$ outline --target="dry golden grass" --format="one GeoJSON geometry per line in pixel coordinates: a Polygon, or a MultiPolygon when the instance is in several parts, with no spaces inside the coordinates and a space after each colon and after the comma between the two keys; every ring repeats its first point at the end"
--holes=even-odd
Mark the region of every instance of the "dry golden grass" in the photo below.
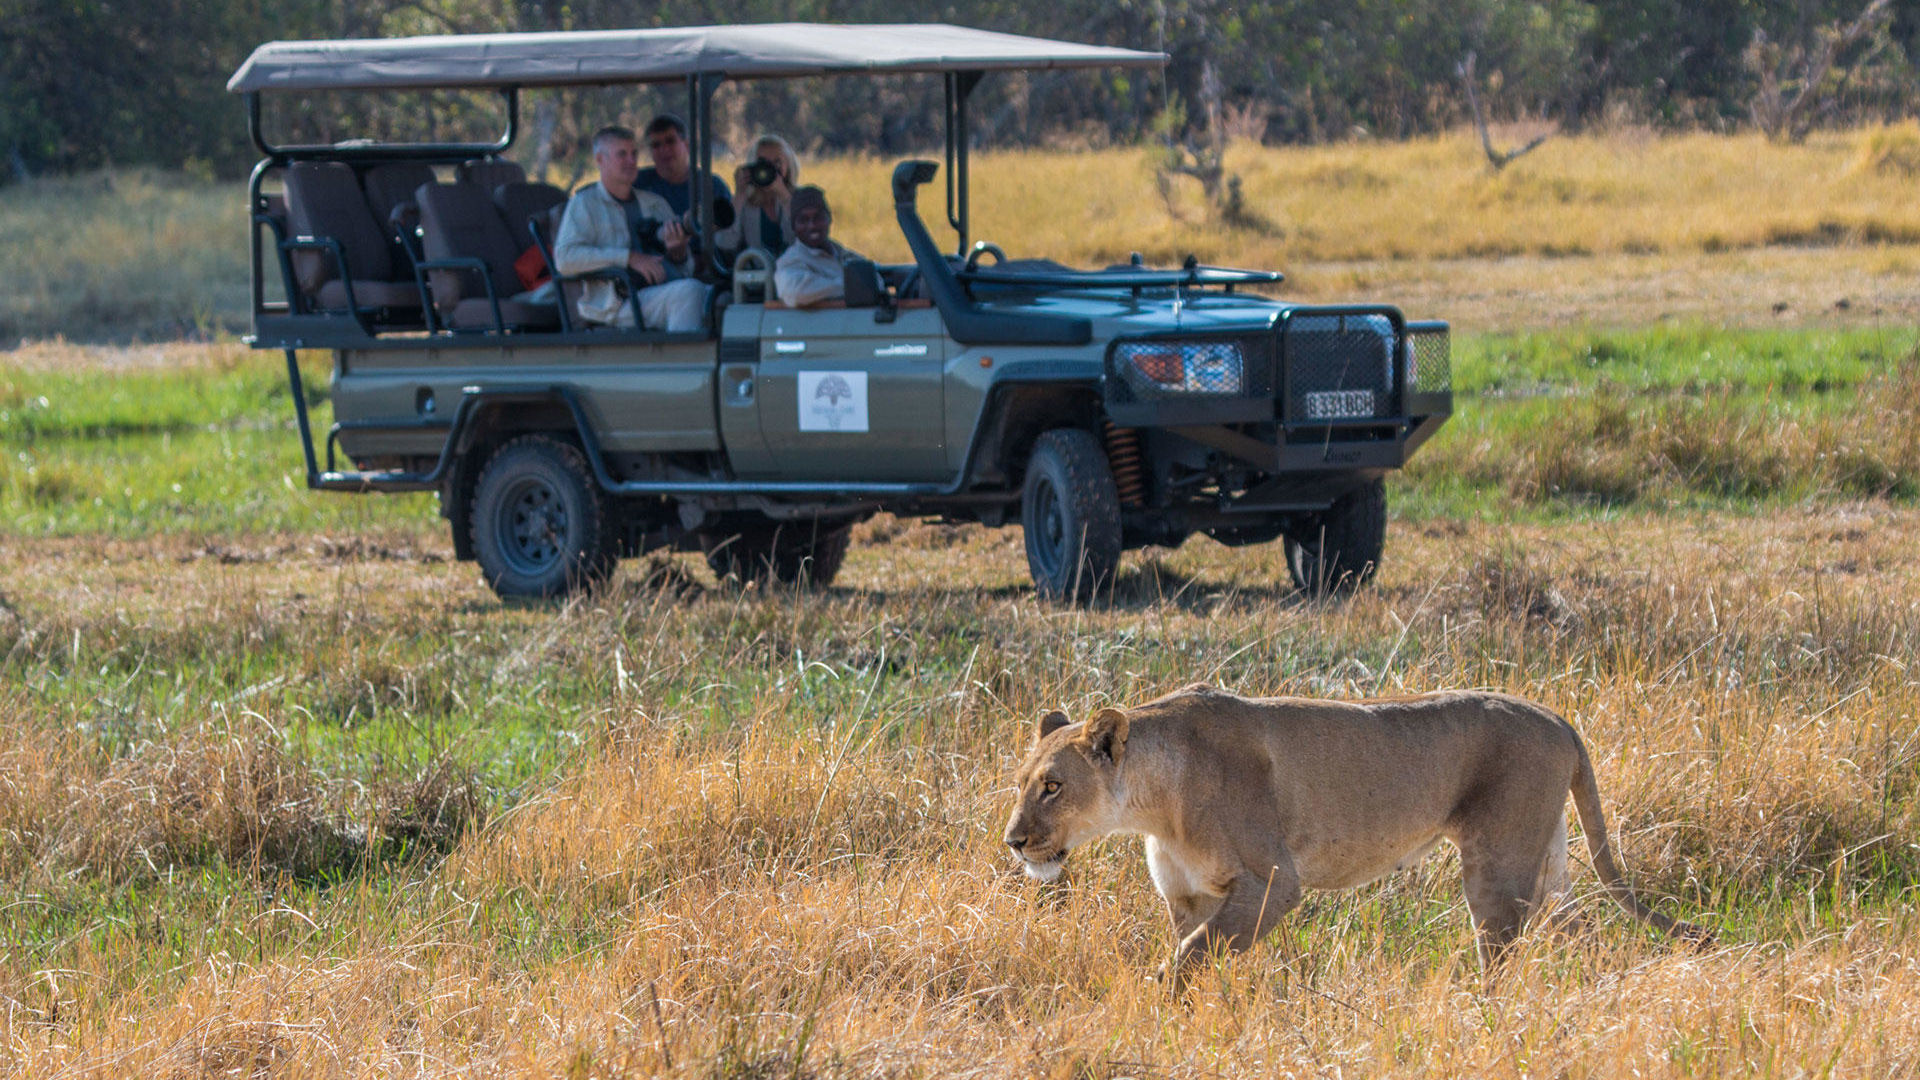
{"type": "Polygon", "coordinates": [[[817,596],[723,591],[685,557],[649,580],[636,564],[603,596],[562,609],[501,610],[467,566],[382,557],[403,546],[439,554],[437,540],[397,534],[343,553],[296,538],[247,538],[219,559],[185,541],[0,541],[14,692],[5,697],[0,863],[17,885],[12,925],[62,928],[0,952],[0,1060],[18,1076],[1260,1076],[1338,1073],[1399,1076],[1912,1076],[1920,1067],[1913,847],[1920,820],[1920,690],[1911,665],[1920,616],[1919,514],[1864,502],[1761,517],[1708,514],[1510,527],[1438,520],[1396,527],[1380,587],[1333,608],[1288,601],[1277,552],[1193,543],[1173,554],[1130,556],[1113,602],[1085,612],[1040,605],[1020,586],[1017,533],[878,520],[863,527],[840,586],[817,596]],[[1077,854],[1062,885],[1041,888],[1014,874],[998,844],[1010,771],[1039,707],[1135,700],[1197,677],[1252,692],[1355,693],[1488,685],[1538,698],[1574,718],[1590,743],[1628,870],[1644,896],[1722,932],[1705,954],[1668,948],[1594,898],[1595,927],[1570,941],[1538,934],[1491,986],[1477,973],[1450,855],[1351,895],[1316,895],[1266,947],[1222,965],[1179,1004],[1142,980],[1168,942],[1135,841],[1111,840],[1077,854]],[[371,802],[279,748],[338,670],[397,681],[408,663],[472,704],[388,705],[425,723],[487,724],[510,687],[536,681],[579,743],[436,859],[356,862],[330,884],[304,885],[260,823],[373,821],[371,802]],[[63,715],[105,724],[138,665],[219,669],[251,654],[227,685],[281,675],[289,695],[221,706],[206,676],[187,675],[198,695],[126,753],[105,755],[63,715]],[[145,903],[76,915],[110,880],[134,882],[145,903]],[[439,666],[395,656],[396,641],[425,636],[439,666]],[[81,680],[91,700],[61,697],[59,680],[81,680]],[[184,858],[196,837],[221,853],[184,858]],[[191,884],[223,864],[239,876],[191,884]]]}
{"type": "MultiPolygon", "coordinates": [[[[1270,228],[1231,227],[1206,205],[1196,182],[1182,178],[1169,202],[1156,189],[1154,150],[984,152],[974,161],[974,236],[1000,242],[1013,256],[1046,256],[1075,266],[1121,263],[1135,250],[1156,264],[1175,265],[1191,251],[1210,263],[1279,268],[1291,274],[1284,295],[1311,300],[1384,300],[1473,329],[1575,324],[1628,325],[1674,317],[1750,326],[1920,316],[1911,278],[1919,266],[1920,216],[1905,163],[1920,156],[1920,127],[1911,125],[1820,134],[1797,146],[1778,146],[1757,136],[1657,135],[1634,129],[1554,140],[1500,172],[1491,171],[1471,131],[1402,143],[1355,142],[1313,147],[1263,148],[1238,143],[1226,154],[1227,171],[1242,176],[1246,203],[1270,228]]],[[[808,163],[808,178],[835,193],[837,234],[852,247],[888,258],[905,258],[885,195],[891,160],[848,158],[808,163]]],[[[942,220],[944,199],[937,184],[923,190],[922,211],[930,226],[942,220]]]]}
{"type": "MultiPolygon", "coordinates": [[[[1471,329],[1587,324],[1636,325],[1666,317],[1754,326],[1920,317],[1912,276],[1920,264],[1920,211],[1909,194],[1920,151],[1920,126],[1910,124],[1817,134],[1799,146],[1778,146],[1757,136],[1661,135],[1634,128],[1553,140],[1495,174],[1470,131],[1401,143],[1365,141],[1308,147],[1230,146],[1226,171],[1240,177],[1251,224],[1227,224],[1185,177],[1160,194],[1154,149],[984,151],[974,160],[974,237],[998,242],[1011,253],[1090,267],[1123,261],[1134,251],[1167,266],[1192,253],[1211,263],[1281,269],[1291,276],[1283,294],[1302,300],[1382,300],[1471,329]]],[[[0,344],[51,336],[128,338],[237,331],[247,323],[242,187],[125,169],[0,190],[0,258],[16,269],[17,287],[0,297],[0,344]]],[[[906,259],[890,202],[891,159],[857,156],[809,160],[804,176],[833,194],[840,239],[878,258],[906,259]]],[[[923,189],[922,210],[930,224],[944,221],[942,183],[923,189]]],[[[951,235],[941,223],[932,229],[943,245],[951,235]]]]}
{"type": "MultiPolygon", "coordinates": [[[[606,592],[561,608],[502,608],[416,502],[366,500],[323,535],[255,531],[51,539],[0,534],[0,1075],[47,1077],[1497,1076],[1920,1076],[1920,927],[1920,675],[1920,511],[1886,502],[1853,453],[1868,439],[1902,477],[1915,467],[1910,384],[1862,382],[1857,408],[1791,415],[1607,394],[1575,399],[1544,439],[1435,442],[1396,496],[1481,473],[1516,498],[1618,489],[1668,510],[1571,514],[1523,524],[1419,514],[1395,522],[1378,586],[1337,607],[1297,603],[1276,547],[1130,554],[1111,597],[1087,611],[1039,604],[1027,588],[1018,532],[879,519],[862,525],[839,586],[816,595],[720,589],[695,558],[632,562],[606,592]],[[1704,954],[1670,948],[1593,898],[1591,930],[1569,940],[1536,934],[1491,984],[1477,970],[1451,855],[1353,894],[1315,896],[1260,950],[1222,964],[1179,1003],[1142,980],[1169,942],[1136,841],[1113,839],[1076,854],[1063,883],[1043,888],[1014,875],[998,841],[1013,766],[1038,709],[1136,701],[1197,678],[1249,693],[1352,695],[1479,685],[1531,696],[1572,717],[1590,743],[1622,860],[1643,897],[1721,932],[1704,954]],[[1806,502],[1766,510],[1680,510],[1699,470],[1766,479],[1786,464],[1816,476],[1806,502]]],[[[1556,141],[1495,177],[1463,136],[1407,144],[1232,152],[1271,233],[1224,230],[1190,191],[1162,203],[1145,153],[991,154],[980,160],[979,236],[1077,264],[1184,255],[1297,270],[1288,296],[1385,299],[1477,327],[1690,318],[1737,323],[1886,322],[1919,312],[1920,218],[1907,194],[1920,128],[1819,136],[1805,146],[1629,133],[1556,141]]],[[[21,392],[67,369],[238,371],[273,360],[189,345],[125,352],[48,344],[9,355],[21,392]]],[[[895,256],[881,199],[886,163],[826,160],[808,172],[836,192],[843,240],[895,256]]],[[[246,500],[306,501],[209,457],[230,479],[236,520],[258,520],[246,500]]],[[[89,440],[69,433],[35,451],[78,478],[89,440]]]]}

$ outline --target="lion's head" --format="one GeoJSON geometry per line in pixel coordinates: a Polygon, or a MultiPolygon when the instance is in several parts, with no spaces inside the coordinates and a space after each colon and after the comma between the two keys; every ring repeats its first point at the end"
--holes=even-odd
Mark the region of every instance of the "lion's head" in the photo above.
{"type": "Polygon", "coordinates": [[[1083,724],[1071,724],[1065,713],[1055,710],[1038,721],[1035,744],[1016,774],[1017,800],[1005,834],[1005,842],[1021,860],[1026,873],[1039,880],[1050,881],[1059,875],[1063,859],[1072,848],[1113,831],[1121,809],[1119,767],[1125,756],[1128,716],[1118,709],[1105,709],[1083,724]]]}

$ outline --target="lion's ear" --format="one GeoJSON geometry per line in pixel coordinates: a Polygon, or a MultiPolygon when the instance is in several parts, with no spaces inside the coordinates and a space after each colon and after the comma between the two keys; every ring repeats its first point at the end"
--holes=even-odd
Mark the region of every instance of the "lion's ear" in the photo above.
{"type": "Polygon", "coordinates": [[[1048,712],[1039,719],[1036,730],[1036,742],[1044,739],[1053,732],[1070,724],[1066,713],[1057,709],[1048,712]]]}
{"type": "Polygon", "coordinates": [[[1086,729],[1081,738],[1092,753],[1117,764],[1124,755],[1129,727],[1129,720],[1126,713],[1117,709],[1107,708],[1099,711],[1086,725],[1086,729]]]}

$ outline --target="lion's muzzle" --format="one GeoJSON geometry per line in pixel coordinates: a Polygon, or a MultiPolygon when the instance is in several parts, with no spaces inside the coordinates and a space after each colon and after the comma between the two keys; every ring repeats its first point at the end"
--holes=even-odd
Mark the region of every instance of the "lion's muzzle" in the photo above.
{"type": "Polygon", "coordinates": [[[1049,851],[1050,845],[1033,840],[1023,824],[1016,819],[1009,827],[1003,840],[1019,859],[1025,872],[1031,877],[1044,882],[1052,881],[1060,875],[1062,864],[1067,852],[1064,847],[1049,851]]]}

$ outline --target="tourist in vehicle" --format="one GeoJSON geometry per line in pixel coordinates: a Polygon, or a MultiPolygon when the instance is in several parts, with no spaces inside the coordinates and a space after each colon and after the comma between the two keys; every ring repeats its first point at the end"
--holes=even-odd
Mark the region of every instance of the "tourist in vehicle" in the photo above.
{"type": "Polygon", "coordinates": [[[830,238],[832,215],[825,193],[814,185],[796,190],[790,200],[790,214],[796,241],[778,259],[775,266],[775,286],[778,299],[789,306],[802,307],[844,298],[844,265],[861,257],[830,238]]]}
{"type": "MultiPolygon", "coordinates": [[[[689,277],[692,271],[688,232],[662,197],[635,187],[638,170],[636,141],[630,129],[610,125],[595,133],[592,152],[600,179],[577,192],[567,204],[554,248],[556,267],[565,276],[624,267],[638,292],[640,313],[646,328],[678,332],[701,330],[709,287],[689,277]]],[[[632,326],[632,307],[612,279],[592,279],[585,281],[576,307],[581,317],[591,323],[632,326]]]]}
{"type": "MultiPolygon", "coordinates": [[[[634,185],[640,190],[652,193],[666,200],[676,214],[685,219],[694,204],[689,180],[694,174],[684,121],[672,114],[664,113],[649,121],[643,132],[653,165],[638,172],[634,185]]],[[[714,199],[728,199],[732,196],[728,185],[717,176],[712,178],[714,199]]]]}
{"type": "Polygon", "coordinates": [[[799,180],[799,165],[796,154],[786,140],[775,134],[764,134],[754,142],[754,160],[735,169],[733,200],[735,219],[733,224],[715,234],[715,248],[730,255],[748,247],[759,247],[778,258],[794,240],[790,209],[793,186],[799,180]]]}

